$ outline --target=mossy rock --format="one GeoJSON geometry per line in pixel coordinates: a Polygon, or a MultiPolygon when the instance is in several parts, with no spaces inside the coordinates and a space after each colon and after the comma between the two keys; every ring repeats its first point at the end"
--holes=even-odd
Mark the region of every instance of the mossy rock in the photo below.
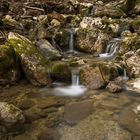
{"type": "Polygon", "coordinates": [[[20,76],[20,70],[18,65],[18,61],[15,55],[13,48],[12,48],[7,45],[4,45],[0,46],[0,84],[6,84],[15,82],[19,80],[20,76]]]}
{"type": "Polygon", "coordinates": [[[140,36],[136,33],[132,33],[128,31],[124,31],[122,34],[122,40],[120,46],[119,54],[122,55],[123,55],[129,51],[137,51],[135,50],[139,49],[140,43],[139,39],[140,41],[140,36]]]}
{"type": "Polygon", "coordinates": [[[132,26],[136,32],[139,32],[140,24],[140,18],[135,18],[132,23],[132,26]]]}
{"type": "Polygon", "coordinates": [[[17,57],[20,61],[20,64],[22,69],[24,73],[26,78],[34,85],[39,86],[47,85],[51,83],[50,74],[49,76],[48,68],[48,64],[49,62],[38,50],[28,39],[16,33],[14,33],[10,32],[8,38],[9,38],[7,44],[8,46],[13,47],[17,57]]]}
{"type": "Polygon", "coordinates": [[[58,61],[53,63],[52,62],[51,71],[50,69],[52,77],[54,77],[54,79],[57,79],[63,81],[70,81],[71,77],[71,72],[69,67],[66,63],[58,61]]]}

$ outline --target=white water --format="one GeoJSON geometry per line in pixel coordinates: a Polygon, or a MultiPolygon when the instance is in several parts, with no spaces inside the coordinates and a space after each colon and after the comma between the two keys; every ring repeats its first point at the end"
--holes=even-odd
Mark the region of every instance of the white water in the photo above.
{"type": "Polygon", "coordinates": [[[105,53],[99,54],[99,57],[104,58],[110,58],[114,56],[116,54],[119,47],[119,45],[120,39],[116,38],[112,40],[111,40],[107,46],[106,49],[105,53]]]}
{"type": "Polygon", "coordinates": [[[87,88],[84,86],[79,84],[79,73],[72,72],[72,84],[70,86],[66,86],[58,87],[54,88],[54,94],[58,96],[72,96],[73,97],[82,95],[86,92],[87,88]]]}
{"type": "Polygon", "coordinates": [[[74,52],[74,35],[73,31],[70,30],[70,34],[69,47],[69,52],[74,52]]]}
{"type": "Polygon", "coordinates": [[[69,44],[69,50],[66,52],[71,53],[77,53],[77,51],[75,51],[74,46],[74,35],[78,29],[79,28],[67,28],[69,29],[65,29],[70,33],[69,44]]]}
{"type": "Polygon", "coordinates": [[[128,78],[125,68],[124,70],[124,74],[123,79],[127,81],[128,79],[129,81],[129,76],[128,78]]]}

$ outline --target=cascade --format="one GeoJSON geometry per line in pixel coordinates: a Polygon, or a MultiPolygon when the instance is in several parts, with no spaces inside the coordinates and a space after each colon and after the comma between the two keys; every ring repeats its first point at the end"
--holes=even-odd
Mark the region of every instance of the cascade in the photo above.
{"type": "Polygon", "coordinates": [[[85,86],[81,85],[80,84],[79,79],[80,81],[79,76],[79,70],[72,70],[71,73],[71,85],[67,86],[62,86],[54,88],[54,94],[58,96],[71,96],[73,97],[82,95],[86,92],[87,88],[85,86]]]}
{"type": "Polygon", "coordinates": [[[129,77],[127,76],[126,69],[124,69],[124,74],[123,79],[127,81],[128,79],[129,81],[129,77]]]}
{"type": "Polygon", "coordinates": [[[99,54],[99,57],[104,58],[108,58],[112,57],[116,54],[119,47],[120,41],[121,40],[117,38],[113,38],[115,39],[112,39],[109,43],[106,48],[105,53],[99,54]]]}

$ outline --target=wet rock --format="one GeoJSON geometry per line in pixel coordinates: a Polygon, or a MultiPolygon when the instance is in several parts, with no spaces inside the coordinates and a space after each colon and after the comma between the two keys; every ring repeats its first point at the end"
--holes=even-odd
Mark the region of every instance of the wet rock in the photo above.
{"type": "Polygon", "coordinates": [[[47,113],[42,112],[42,110],[38,108],[34,107],[33,107],[29,109],[24,112],[25,118],[26,118],[26,122],[29,123],[33,122],[33,121],[41,119],[43,117],[47,116],[47,113]]]}
{"type": "Polygon", "coordinates": [[[53,107],[59,107],[63,105],[64,104],[60,102],[55,99],[47,98],[49,99],[43,99],[38,101],[37,106],[39,108],[43,109],[53,107]]]}
{"type": "Polygon", "coordinates": [[[87,100],[85,101],[77,102],[66,105],[64,111],[64,119],[68,124],[72,125],[76,124],[80,121],[85,118],[92,113],[93,109],[93,108],[92,104],[93,105],[91,100],[87,100]]]}
{"type": "Polygon", "coordinates": [[[59,136],[57,132],[53,129],[47,127],[46,122],[45,120],[40,120],[33,122],[33,123],[28,133],[26,134],[30,135],[30,137],[34,140],[59,140],[59,136]]]}
{"type": "Polygon", "coordinates": [[[15,55],[15,53],[12,47],[10,47],[7,45],[4,45],[0,46],[0,84],[4,85],[7,84],[11,84],[18,81],[20,77],[20,70],[18,65],[18,61],[15,55]]]}
{"type": "Polygon", "coordinates": [[[47,59],[54,60],[60,59],[62,57],[59,51],[52,46],[47,40],[43,39],[41,40],[40,40],[35,44],[39,47],[38,48],[47,59]]]}
{"type": "Polygon", "coordinates": [[[29,109],[30,108],[35,104],[32,100],[28,99],[21,99],[19,103],[18,102],[18,107],[23,110],[29,109]]]}
{"type": "Polygon", "coordinates": [[[53,79],[58,79],[62,81],[70,81],[71,77],[71,72],[69,67],[66,63],[58,61],[59,62],[56,62],[52,63],[51,70],[50,68],[50,72],[52,76],[53,77],[55,78],[53,79]]]}
{"type": "Polygon", "coordinates": [[[136,135],[140,135],[140,130],[139,132],[140,126],[139,114],[138,114],[135,112],[131,110],[127,109],[123,111],[122,112],[119,117],[119,124],[130,131],[136,135]]]}
{"type": "Polygon", "coordinates": [[[122,91],[124,89],[118,84],[117,84],[113,81],[109,82],[109,83],[106,88],[107,89],[111,92],[113,93],[117,93],[122,91]]]}
{"type": "Polygon", "coordinates": [[[19,109],[13,105],[11,104],[9,104],[5,102],[0,102],[0,118],[2,122],[6,125],[9,124],[13,125],[17,123],[24,123],[25,119],[23,115],[23,112],[19,109]]]}
{"type": "Polygon", "coordinates": [[[80,71],[80,80],[81,84],[86,85],[88,88],[93,89],[99,89],[105,87],[105,86],[109,81],[110,80],[114,78],[118,75],[118,71],[116,67],[114,66],[108,65],[110,64],[102,63],[104,64],[100,63],[102,64],[95,64],[94,66],[90,67],[88,66],[84,68],[80,71]]]}
{"type": "Polygon", "coordinates": [[[21,66],[26,78],[34,85],[39,86],[48,85],[52,82],[51,81],[48,71],[48,60],[44,57],[42,55],[32,43],[26,38],[18,34],[10,32],[8,37],[9,41],[8,40],[8,45],[14,48],[16,55],[19,59],[21,63],[21,66]]]}
{"type": "Polygon", "coordinates": [[[140,136],[136,136],[135,135],[134,140],[139,140],[140,138],[140,136]]]}
{"type": "Polygon", "coordinates": [[[25,134],[21,134],[23,135],[14,136],[16,137],[11,138],[11,140],[33,140],[31,137],[25,134]]]}
{"type": "Polygon", "coordinates": [[[105,48],[107,44],[110,39],[110,36],[105,33],[104,33],[99,30],[94,28],[94,29],[87,28],[81,29],[83,28],[79,28],[76,35],[75,43],[75,47],[80,50],[84,52],[90,53],[92,54],[96,54],[103,53],[105,50],[105,48]]]}

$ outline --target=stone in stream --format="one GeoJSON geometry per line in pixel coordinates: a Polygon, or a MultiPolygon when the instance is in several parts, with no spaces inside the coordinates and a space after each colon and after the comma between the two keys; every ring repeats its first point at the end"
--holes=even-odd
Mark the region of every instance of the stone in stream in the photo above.
{"type": "Polygon", "coordinates": [[[23,115],[23,112],[19,109],[13,105],[11,104],[9,104],[5,102],[0,102],[0,119],[3,124],[4,122],[4,125],[11,124],[9,125],[13,125],[17,123],[24,123],[25,119],[23,115]]]}
{"type": "Polygon", "coordinates": [[[110,81],[106,88],[107,89],[111,92],[113,93],[117,93],[122,91],[123,90],[122,86],[118,84],[113,81],[110,81]]]}
{"type": "Polygon", "coordinates": [[[106,63],[99,63],[98,65],[98,63],[91,66],[83,67],[80,71],[80,80],[81,84],[85,85],[86,86],[90,89],[99,89],[105,87],[108,82],[112,79],[118,76],[118,70],[117,66],[106,63]]]}
{"type": "Polygon", "coordinates": [[[127,109],[123,111],[122,112],[119,117],[119,124],[130,131],[131,132],[135,135],[140,135],[140,130],[139,132],[140,128],[140,115],[139,117],[140,113],[139,112],[128,109],[127,109]]]}
{"type": "Polygon", "coordinates": [[[49,74],[48,71],[48,64],[49,62],[38,50],[28,39],[16,33],[10,32],[8,37],[8,41],[7,45],[13,48],[14,48],[15,53],[17,58],[19,59],[21,67],[25,75],[25,76],[29,81],[31,83],[34,85],[38,86],[42,86],[49,85],[51,83],[51,79],[49,74]]]}
{"type": "Polygon", "coordinates": [[[65,106],[64,115],[64,119],[68,124],[72,125],[76,124],[80,121],[85,118],[92,113],[93,109],[93,105],[92,100],[85,100],[87,101],[82,101],[69,104],[65,106]]]}

